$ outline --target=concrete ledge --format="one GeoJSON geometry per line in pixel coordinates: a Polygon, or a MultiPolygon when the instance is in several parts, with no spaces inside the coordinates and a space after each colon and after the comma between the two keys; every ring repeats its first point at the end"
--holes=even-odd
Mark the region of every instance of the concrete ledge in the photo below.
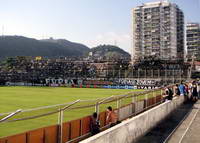
{"type": "Polygon", "coordinates": [[[102,132],[83,141],[80,142],[82,143],[131,143],[143,135],[149,130],[154,127],[161,121],[165,118],[173,111],[184,102],[184,98],[182,95],[181,97],[175,98],[171,101],[168,101],[161,104],[132,118],[117,125],[107,130],[102,132]]]}

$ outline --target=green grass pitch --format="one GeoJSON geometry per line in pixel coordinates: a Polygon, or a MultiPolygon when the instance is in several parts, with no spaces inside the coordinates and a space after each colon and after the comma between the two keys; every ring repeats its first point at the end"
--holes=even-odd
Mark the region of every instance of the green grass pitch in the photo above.
{"type": "MultiPolygon", "coordinates": [[[[14,111],[18,109],[29,109],[44,106],[66,103],[74,101],[78,99],[86,100],[89,99],[94,99],[112,96],[113,95],[121,95],[133,91],[139,91],[137,90],[113,89],[103,89],[77,88],[55,87],[57,88],[51,87],[0,87],[0,114],[2,113],[14,111]]],[[[0,137],[7,136],[23,132],[30,130],[47,126],[57,124],[58,118],[58,114],[48,116],[30,120],[20,121],[9,123],[0,123],[0,137]]],[[[64,120],[66,121],[76,119],[92,114],[94,111],[94,107],[90,108],[84,109],[65,111],[64,114],[64,120]]],[[[28,116],[44,113],[55,110],[54,108],[50,109],[40,110],[36,112],[29,112],[23,115],[19,114],[12,118],[13,119],[17,117],[28,116]]],[[[105,110],[106,106],[109,106],[109,104],[99,106],[101,111],[105,110]]],[[[80,103],[85,105],[90,104],[86,102],[84,103],[80,103]]],[[[116,107],[115,102],[111,106],[116,107]]],[[[81,105],[79,103],[73,106],[81,105]]],[[[0,115],[0,119],[2,118],[0,115]]]]}

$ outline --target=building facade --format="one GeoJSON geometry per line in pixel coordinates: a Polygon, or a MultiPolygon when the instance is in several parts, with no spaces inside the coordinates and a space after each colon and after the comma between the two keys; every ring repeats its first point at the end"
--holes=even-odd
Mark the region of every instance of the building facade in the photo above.
{"type": "Polygon", "coordinates": [[[135,61],[139,59],[143,59],[150,56],[157,57],[163,60],[172,60],[179,59],[183,60],[184,56],[184,15],[181,9],[175,4],[165,1],[159,2],[146,3],[133,9],[132,12],[132,49],[133,47],[132,54],[132,60],[135,61]]]}
{"type": "Polygon", "coordinates": [[[200,57],[197,56],[200,56],[200,24],[198,23],[188,23],[186,27],[186,32],[187,48],[187,59],[191,60],[193,57],[196,58],[200,58],[200,57]]]}

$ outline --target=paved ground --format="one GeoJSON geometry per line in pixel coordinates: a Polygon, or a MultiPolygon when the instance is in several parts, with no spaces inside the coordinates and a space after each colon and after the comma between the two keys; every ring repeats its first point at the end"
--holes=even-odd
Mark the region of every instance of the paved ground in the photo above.
{"type": "Polygon", "coordinates": [[[200,143],[200,110],[199,112],[200,106],[200,101],[196,102],[198,103],[195,103],[190,113],[187,117],[176,130],[172,135],[168,141],[168,143],[200,143]]]}
{"type": "Polygon", "coordinates": [[[199,138],[197,134],[200,134],[200,112],[197,112],[197,107],[198,103],[200,106],[200,102],[197,102],[194,106],[193,103],[190,103],[184,104],[174,111],[167,119],[163,121],[156,127],[151,130],[143,137],[139,140],[138,139],[137,143],[161,143],[165,142],[176,143],[196,143],[196,142],[200,143],[200,135],[199,138]],[[194,119],[194,122],[192,123],[189,122],[193,119],[194,119]],[[187,129],[190,124],[192,125],[187,129]],[[190,136],[193,136],[193,139],[191,140],[192,137],[190,136]],[[196,115],[198,116],[194,117],[196,113],[196,115]],[[180,126],[177,125],[181,124],[180,125],[180,126]],[[175,127],[179,126],[178,127],[178,128],[175,127]],[[168,139],[168,140],[165,139],[169,138],[168,139]],[[184,138],[183,139],[183,140],[180,139],[184,138]],[[182,142],[179,141],[181,140],[182,142]]]}

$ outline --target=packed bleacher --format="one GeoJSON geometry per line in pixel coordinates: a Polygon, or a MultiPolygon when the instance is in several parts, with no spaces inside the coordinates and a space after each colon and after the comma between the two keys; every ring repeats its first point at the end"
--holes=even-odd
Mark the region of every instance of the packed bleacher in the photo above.
{"type": "Polygon", "coordinates": [[[76,60],[76,61],[69,59],[47,59],[37,60],[29,58],[23,57],[18,57],[14,58],[10,58],[3,62],[2,63],[0,67],[0,82],[10,81],[11,82],[21,82],[40,83],[44,83],[46,78],[56,78],[54,79],[61,78],[65,79],[70,78],[95,78],[100,77],[105,78],[109,75],[108,71],[108,69],[106,73],[106,69],[110,68],[110,69],[118,71],[118,66],[116,66],[116,63],[112,62],[102,62],[84,61],[80,61],[76,60]]]}
{"type": "Polygon", "coordinates": [[[17,57],[13,58],[9,58],[5,60],[0,63],[0,84],[3,85],[7,82],[16,83],[21,83],[19,82],[27,83],[44,85],[48,84],[46,82],[47,79],[63,79],[63,81],[67,79],[78,80],[84,80],[84,83],[93,82],[93,80],[101,83],[109,82],[113,82],[118,85],[136,85],[134,84],[125,84],[128,83],[135,83],[142,86],[147,83],[156,83],[156,86],[160,84],[169,83],[176,83],[180,81],[184,78],[185,79],[189,76],[188,73],[189,65],[187,64],[172,61],[168,61],[152,60],[141,61],[133,65],[129,62],[131,61],[121,60],[104,61],[98,60],[91,60],[62,58],[56,59],[35,58],[35,59],[28,57],[17,57]]]}

